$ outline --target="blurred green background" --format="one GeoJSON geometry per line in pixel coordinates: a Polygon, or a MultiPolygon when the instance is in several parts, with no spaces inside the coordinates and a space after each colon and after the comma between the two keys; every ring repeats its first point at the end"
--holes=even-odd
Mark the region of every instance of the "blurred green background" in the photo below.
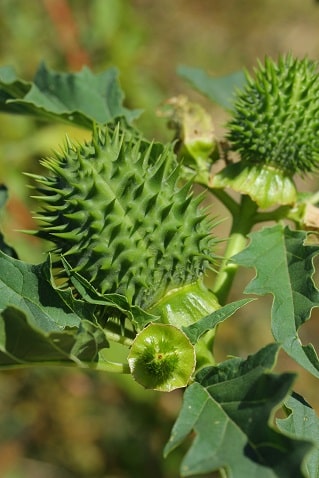
{"type": "MultiPolygon", "coordinates": [[[[95,73],[112,65],[119,67],[121,86],[126,94],[126,106],[145,110],[137,125],[150,137],[166,140],[172,136],[163,119],[156,115],[157,108],[168,98],[183,93],[205,105],[215,118],[217,135],[222,136],[225,113],[196,94],[176,75],[176,67],[181,64],[204,69],[213,75],[223,75],[245,67],[251,69],[259,58],[290,52],[296,55],[319,59],[319,4],[312,0],[195,0],[34,0],[30,2],[19,0],[0,0],[0,66],[13,65],[21,78],[31,79],[40,61],[44,60],[51,69],[74,72],[87,64],[95,73]]],[[[182,451],[178,451],[166,460],[162,460],[162,451],[181,403],[182,393],[178,391],[168,394],[145,392],[130,379],[89,372],[45,368],[15,372],[2,372],[0,376],[0,477],[8,478],[177,478],[182,451]]],[[[15,229],[32,228],[32,202],[23,171],[39,171],[39,158],[47,155],[63,141],[66,133],[73,139],[88,137],[88,132],[64,125],[40,124],[31,118],[0,115],[0,182],[9,186],[10,198],[5,215],[1,218],[8,242],[16,247],[21,258],[30,262],[43,261],[43,244],[19,233],[15,229]]],[[[228,355],[246,356],[272,340],[269,328],[269,297],[258,301],[258,311],[253,304],[220,327],[216,347],[217,358],[223,359],[228,355]]],[[[318,384],[307,374],[302,372],[295,388],[319,411],[318,384]]],[[[301,335],[304,343],[311,341],[319,348],[318,313],[303,328],[301,335]]],[[[238,298],[250,275],[244,271],[233,286],[232,298],[238,298]]],[[[282,354],[277,370],[300,370],[291,360],[282,354]]],[[[212,206],[214,214],[223,215],[224,211],[217,203],[212,206]]],[[[219,232],[227,236],[227,220],[219,232]]],[[[316,189],[319,181],[312,181],[311,187],[316,189]]]]}

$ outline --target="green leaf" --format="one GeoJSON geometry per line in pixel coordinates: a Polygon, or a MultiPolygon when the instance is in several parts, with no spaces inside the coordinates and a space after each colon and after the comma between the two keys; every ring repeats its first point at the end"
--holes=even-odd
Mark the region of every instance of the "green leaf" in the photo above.
{"type": "Polygon", "coordinates": [[[319,462],[319,419],[313,409],[297,394],[294,394],[284,403],[289,412],[289,416],[285,419],[277,419],[276,423],[279,429],[283,432],[297,438],[312,441],[314,445],[314,449],[310,452],[306,458],[306,466],[308,478],[318,478],[319,462]]]}
{"type": "Polygon", "coordinates": [[[0,250],[0,368],[11,366],[15,364],[29,364],[72,361],[80,365],[82,360],[92,362],[97,360],[99,350],[108,346],[103,329],[98,325],[89,320],[93,317],[92,306],[72,297],[71,290],[60,291],[51,286],[49,279],[50,275],[50,261],[37,265],[31,265],[5,255],[0,250]]]}
{"type": "Polygon", "coordinates": [[[51,254],[49,254],[47,259],[42,265],[41,274],[43,274],[43,278],[49,283],[56,293],[67,307],[68,307],[77,315],[82,319],[92,318],[96,310],[96,306],[84,300],[75,297],[73,291],[69,288],[59,288],[56,284],[55,280],[53,276],[52,269],[51,254]]]}
{"type": "Polygon", "coordinates": [[[245,305],[255,299],[243,299],[227,305],[221,308],[192,324],[186,327],[182,327],[183,332],[186,334],[192,344],[196,344],[200,337],[207,331],[215,328],[217,324],[225,320],[232,315],[238,310],[245,305]]]}
{"type": "Polygon", "coordinates": [[[85,302],[85,303],[97,305],[97,306],[110,307],[119,311],[131,321],[137,331],[142,330],[146,325],[159,319],[157,316],[147,312],[141,308],[135,305],[131,305],[125,296],[116,293],[104,294],[100,293],[82,276],[73,270],[67,260],[62,256],[62,262],[73,286],[74,286],[78,293],[85,302]]]}
{"type": "Polygon", "coordinates": [[[51,120],[61,120],[81,126],[90,128],[94,122],[104,124],[113,122],[116,118],[124,117],[129,123],[140,114],[137,110],[129,110],[122,106],[124,97],[118,81],[118,71],[114,68],[110,68],[102,72],[95,74],[89,68],[85,67],[79,72],[73,73],[63,73],[50,70],[42,62],[37,71],[33,82],[26,82],[17,78],[13,70],[7,67],[0,68],[0,110],[8,112],[34,115],[40,119],[51,120]]]}
{"type": "Polygon", "coordinates": [[[234,94],[236,89],[241,89],[246,82],[245,74],[241,71],[221,77],[214,78],[210,76],[202,69],[194,68],[183,66],[179,66],[177,70],[178,74],[187,81],[198,91],[206,96],[211,100],[226,109],[231,109],[233,105],[234,94]]]}
{"type": "Polygon", "coordinates": [[[5,205],[8,198],[8,194],[7,187],[1,184],[0,187],[0,212],[2,208],[4,208],[5,205]]]}
{"type": "Polygon", "coordinates": [[[309,319],[312,309],[319,306],[319,293],[314,284],[313,279],[314,270],[313,259],[319,252],[318,246],[304,245],[308,233],[301,231],[294,231],[280,225],[275,225],[253,233],[249,235],[251,241],[247,248],[232,259],[239,264],[248,267],[256,267],[256,276],[245,289],[245,293],[251,293],[259,295],[264,295],[269,293],[273,295],[272,318],[272,333],[277,342],[282,344],[283,349],[297,362],[307,370],[319,378],[319,361],[315,349],[311,344],[303,346],[298,335],[298,329],[309,319]]]}
{"type": "Polygon", "coordinates": [[[301,468],[305,454],[311,449],[311,444],[302,440],[293,439],[279,433],[269,425],[273,412],[289,392],[295,377],[291,374],[276,375],[269,373],[268,366],[274,363],[278,348],[276,345],[269,345],[247,360],[233,359],[225,362],[219,367],[209,367],[200,372],[197,378],[201,383],[196,382],[186,389],[181,412],[173,428],[170,439],[164,450],[165,456],[182,443],[193,430],[195,437],[181,465],[181,476],[206,473],[222,469],[229,478],[268,478],[272,477],[285,478],[299,478],[303,476],[301,468]]]}
{"type": "MultiPolygon", "coordinates": [[[[17,254],[15,250],[10,246],[6,243],[3,235],[1,231],[0,232],[0,250],[2,251],[9,256],[17,258],[17,254]]],[[[1,209],[3,209],[8,198],[8,192],[6,186],[0,184],[0,216],[1,214],[1,209]]]]}
{"type": "Polygon", "coordinates": [[[21,80],[17,77],[15,72],[13,68],[9,66],[0,67],[0,111],[15,113],[24,113],[18,105],[17,107],[13,105],[8,103],[8,101],[17,98],[21,98],[27,94],[31,87],[32,83],[21,80]]]}
{"type": "Polygon", "coordinates": [[[230,380],[239,376],[244,376],[248,373],[256,369],[261,369],[266,372],[272,370],[275,364],[279,347],[278,344],[270,344],[260,350],[255,354],[250,356],[245,360],[235,357],[223,362],[217,366],[211,367],[207,367],[197,373],[197,380],[204,386],[206,386],[226,380],[230,380]]]}
{"type": "Polygon", "coordinates": [[[0,314],[0,369],[17,364],[23,365],[28,364],[34,365],[39,364],[59,363],[71,361],[82,366],[81,359],[89,362],[97,360],[99,350],[108,346],[106,339],[101,329],[88,321],[82,321],[80,327],[66,328],[62,331],[45,332],[35,327],[28,319],[24,312],[13,307],[8,307],[0,314]]]}
{"type": "Polygon", "coordinates": [[[31,265],[5,255],[4,253],[0,251],[0,310],[12,306],[24,312],[31,325],[44,332],[60,331],[68,327],[78,327],[82,317],[70,309],[69,307],[47,280],[47,264],[31,265]]]}
{"type": "Polygon", "coordinates": [[[99,357],[99,351],[109,347],[109,345],[102,327],[88,320],[82,320],[75,336],[75,341],[72,348],[71,353],[75,356],[82,361],[89,362],[93,362],[98,361],[99,357]]]}

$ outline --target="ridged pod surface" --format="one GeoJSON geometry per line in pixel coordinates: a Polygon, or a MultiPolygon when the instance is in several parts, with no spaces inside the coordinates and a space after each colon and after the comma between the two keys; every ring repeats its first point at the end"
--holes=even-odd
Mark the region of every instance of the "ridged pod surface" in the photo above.
{"type": "Polygon", "coordinates": [[[166,147],[139,139],[128,131],[118,128],[95,128],[91,141],[81,145],[74,145],[68,142],[63,151],[43,161],[43,165],[49,172],[49,176],[36,176],[42,209],[37,215],[41,225],[37,235],[54,243],[53,251],[56,258],[63,255],[74,270],[85,278],[101,293],[118,293],[126,296],[130,303],[147,309],[163,297],[168,290],[197,281],[213,261],[212,248],[214,240],[211,234],[212,221],[207,217],[206,211],[199,207],[202,200],[201,196],[193,196],[190,184],[181,184],[180,171],[171,146],[166,147]]]}
{"type": "Polygon", "coordinates": [[[291,176],[296,173],[304,173],[313,171],[319,167],[319,79],[316,63],[306,58],[302,59],[294,58],[290,55],[285,55],[275,62],[269,58],[255,70],[255,78],[247,77],[247,84],[245,88],[237,93],[235,104],[231,119],[228,125],[229,130],[228,137],[233,149],[240,153],[242,161],[263,166],[268,165],[279,169],[291,176]]]}

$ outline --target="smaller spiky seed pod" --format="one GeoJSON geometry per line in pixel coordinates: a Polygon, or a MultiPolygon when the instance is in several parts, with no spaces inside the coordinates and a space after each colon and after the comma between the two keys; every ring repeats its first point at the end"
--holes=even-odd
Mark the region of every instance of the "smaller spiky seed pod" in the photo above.
{"type": "Polygon", "coordinates": [[[291,176],[297,173],[305,173],[315,171],[319,166],[319,77],[317,71],[317,64],[309,59],[297,59],[289,55],[280,58],[277,63],[267,57],[264,65],[260,64],[255,71],[255,80],[247,74],[247,86],[238,93],[231,119],[228,124],[228,138],[234,150],[239,152],[243,162],[254,165],[264,166],[268,165],[278,169],[291,176]]]}
{"type": "Polygon", "coordinates": [[[63,152],[43,161],[43,165],[50,172],[49,176],[36,177],[43,207],[38,217],[42,226],[37,235],[56,244],[53,250],[56,257],[64,256],[73,270],[84,277],[100,293],[118,293],[124,295],[130,303],[147,309],[160,300],[167,291],[198,281],[213,261],[212,248],[214,241],[211,234],[212,222],[205,211],[199,207],[203,197],[192,195],[189,184],[180,185],[180,170],[171,147],[148,143],[118,128],[114,129],[94,129],[92,141],[79,146],[68,143],[63,152]]]}

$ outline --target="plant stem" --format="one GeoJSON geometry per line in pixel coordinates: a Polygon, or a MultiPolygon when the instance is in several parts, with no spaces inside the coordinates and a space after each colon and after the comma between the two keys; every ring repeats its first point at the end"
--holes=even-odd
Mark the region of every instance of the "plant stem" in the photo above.
{"type": "Polygon", "coordinates": [[[248,195],[243,195],[239,206],[239,210],[237,214],[233,214],[233,222],[228,242],[222,263],[219,271],[217,275],[213,291],[216,295],[221,305],[225,303],[231,287],[238,265],[230,261],[231,257],[243,250],[247,241],[246,237],[255,223],[256,212],[258,207],[248,195]]]}
{"type": "Polygon", "coordinates": [[[129,347],[132,345],[133,341],[133,339],[110,330],[106,329],[104,329],[104,333],[107,339],[111,341],[119,343],[125,345],[129,347]]]}
{"type": "Polygon", "coordinates": [[[93,369],[98,371],[102,371],[112,373],[129,374],[130,370],[128,364],[124,363],[120,363],[108,361],[103,360],[98,362],[83,362],[78,360],[74,362],[70,361],[49,361],[31,362],[17,363],[5,365],[1,365],[1,370],[13,370],[37,367],[49,366],[52,367],[74,367],[88,369],[93,369]]]}
{"type": "Polygon", "coordinates": [[[210,188],[209,191],[229,210],[233,217],[234,217],[239,214],[240,208],[240,204],[239,204],[226,192],[222,189],[216,188],[210,188]]]}
{"type": "Polygon", "coordinates": [[[101,360],[92,366],[90,364],[90,368],[94,368],[94,370],[107,372],[110,373],[130,374],[131,372],[128,364],[124,363],[120,363],[102,360],[101,360]]]}
{"type": "Polygon", "coordinates": [[[256,213],[254,222],[255,224],[261,222],[271,221],[275,221],[277,222],[283,219],[285,219],[289,217],[289,213],[291,210],[291,206],[281,206],[276,209],[272,211],[260,212],[256,213]]]}

